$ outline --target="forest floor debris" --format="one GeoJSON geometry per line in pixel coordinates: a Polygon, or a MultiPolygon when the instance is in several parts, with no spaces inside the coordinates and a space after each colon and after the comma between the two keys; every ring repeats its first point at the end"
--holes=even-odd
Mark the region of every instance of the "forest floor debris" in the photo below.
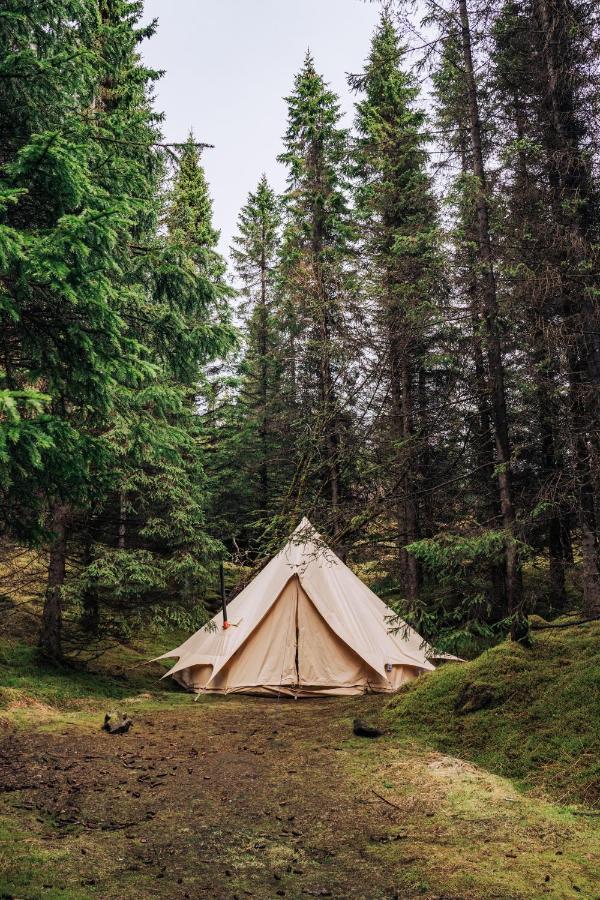
{"type": "Polygon", "coordinates": [[[97,715],[89,710],[58,712],[52,723],[5,719],[0,736],[0,841],[0,896],[65,900],[153,897],[228,900],[250,896],[257,898],[320,896],[377,900],[428,898],[593,898],[599,879],[600,838],[595,820],[575,816],[572,810],[518,792],[510,782],[461,761],[385,735],[374,743],[351,735],[353,717],[376,718],[385,700],[378,698],[336,699],[294,703],[245,697],[206,698],[195,704],[185,695],[172,694],[162,705],[149,700],[136,705],[136,733],[124,734],[116,741],[98,730],[97,715]]]}

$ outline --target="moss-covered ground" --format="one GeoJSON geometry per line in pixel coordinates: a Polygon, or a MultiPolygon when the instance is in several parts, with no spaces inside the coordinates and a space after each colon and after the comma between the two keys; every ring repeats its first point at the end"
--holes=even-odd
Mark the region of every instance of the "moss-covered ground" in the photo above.
{"type": "Polygon", "coordinates": [[[179,640],[177,634],[118,648],[84,668],[40,668],[26,639],[0,639],[0,898],[217,898],[325,897],[387,900],[416,897],[458,900],[476,898],[599,897],[600,821],[590,808],[596,788],[598,629],[593,626],[539,633],[531,651],[504,644],[468,664],[442,668],[393,698],[352,698],[294,702],[236,696],[195,700],[160,678],[167,664],[145,661],[179,640]],[[135,722],[131,733],[117,738],[99,730],[105,711],[128,712],[135,722]],[[386,724],[386,736],[372,741],[352,736],[352,720],[355,715],[386,724]]]}
{"type": "Polygon", "coordinates": [[[533,631],[533,647],[526,649],[515,643],[503,643],[485,652],[473,661],[459,665],[448,664],[431,675],[408,686],[391,701],[386,716],[395,736],[420,740],[427,746],[464,757],[491,771],[514,779],[527,788],[532,788],[563,803],[596,804],[600,798],[600,621],[580,626],[533,631]]]}

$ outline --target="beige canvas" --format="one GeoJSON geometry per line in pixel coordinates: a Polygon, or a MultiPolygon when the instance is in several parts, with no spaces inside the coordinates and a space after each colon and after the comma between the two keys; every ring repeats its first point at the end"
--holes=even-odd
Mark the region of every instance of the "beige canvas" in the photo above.
{"type": "Polygon", "coordinates": [[[191,690],[222,693],[241,692],[302,696],[395,691],[402,684],[433,668],[431,648],[411,629],[394,620],[394,613],[327,548],[306,518],[295,531],[287,545],[229,605],[227,617],[232,626],[224,630],[222,613],[181,645],[160,658],[176,657],[177,661],[167,674],[191,690]]]}

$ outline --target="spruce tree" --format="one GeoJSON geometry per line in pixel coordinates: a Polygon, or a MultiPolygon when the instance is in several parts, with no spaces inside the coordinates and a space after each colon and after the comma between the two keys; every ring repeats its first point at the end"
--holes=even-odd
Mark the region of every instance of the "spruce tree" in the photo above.
{"type": "MultiPolygon", "coordinates": [[[[478,303],[472,307],[481,319],[481,328],[476,330],[481,336],[495,454],[495,469],[506,548],[504,582],[506,613],[513,623],[513,636],[520,637],[525,629],[523,607],[522,575],[520,561],[511,426],[507,396],[507,349],[504,342],[501,296],[496,270],[492,223],[493,209],[486,145],[487,133],[483,124],[482,99],[486,95],[481,83],[487,74],[477,66],[476,49],[471,27],[472,9],[465,0],[456,0],[448,10],[435,3],[428,3],[429,20],[438,25],[443,43],[451,46],[455,54],[454,69],[464,101],[458,108],[461,118],[453,120],[450,110],[445,118],[450,129],[466,136],[463,158],[465,167],[464,200],[470,203],[475,267],[472,285],[478,303]]],[[[445,98],[439,94],[439,104],[443,108],[445,98]]],[[[440,83],[447,85],[443,76],[440,83]]]]}
{"type": "Polygon", "coordinates": [[[185,593],[188,607],[198,603],[198,588],[214,550],[203,526],[204,503],[199,434],[193,400],[204,362],[227,346],[232,332],[225,320],[224,288],[215,284],[181,240],[170,242],[157,235],[164,164],[149,90],[157,74],[142,65],[136,48],[154,27],[140,28],[141,4],[127,0],[99,0],[98,5],[72,2],[36,5],[34,12],[15,0],[9,15],[0,17],[6,79],[1,79],[3,211],[0,226],[2,281],[2,398],[12,422],[1,427],[9,448],[0,458],[4,529],[16,538],[41,541],[50,556],[40,639],[41,653],[59,659],[63,650],[63,610],[66,594],[83,603],[88,626],[97,627],[102,603],[136,618],[146,598],[165,607],[163,592],[173,593],[175,606],[185,593]],[[80,576],[66,583],[69,559],[77,562],[80,576]]]}
{"type": "Polygon", "coordinates": [[[554,243],[544,170],[542,146],[536,121],[537,63],[532,57],[530,36],[535,28],[529,4],[511,1],[503,5],[494,24],[493,80],[494,94],[502,111],[502,122],[496,134],[502,147],[502,217],[499,224],[499,268],[509,293],[511,315],[518,329],[532,384],[532,399],[528,439],[530,444],[529,464],[535,491],[525,498],[526,508],[531,509],[528,541],[547,549],[549,564],[549,607],[559,612],[566,604],[566,568],[571,549],[572,510],[574,502],[572,479],[568,473],[567,456],[563,449],[568,443],[561,407],[560,340],[553,325],[555,311],[554,278],[549,276],[548,246],[554,243]]]}
{"type": "Polygon", "coordinates": [[[206,523],[209,494],[205,466],[207,437],[198,403],[206,364],[216,356],[227,352],[234,335],[229,324],[228,290],[223,279],[225,264],[216,249],[218,233],[212,226],[212,206],[196,146],[191,135],[183,148],[171,186],[163,198],[168,229],[164,238],[149,229],[144,236],[145,250],[132,272],[144,286],[143,324],[133,330],[149,352],[154,368],[153,381],[141,390],[135,387],[121,391],[118,412],[109,438],[118,456],[118,489],[97,508],[90,558],[79,586],[84,604],[84,626],[103,635],[130,630],[136,622],[172,622],[192,628],[203,622],[206,614],[203,599],[208,584],[215,576],[213,562],[223,551],[209,534],[206,523]]]}
{"type": "Polygon", "coordinates": [[[49,567],[40,641],[41,652],[55,659],[61,655],[62,594],[65,577],[68,533],[79,510],[86,509],[110,474],[114,458],[103,436],[112,412],[115,384],[141,379],[146,368],[138,343],[129,336],[125,316],[130,305],[130,291],[120,292],[121,264],[128,251],[136,200],[124,192],[106,190],[101,174],[107,148],[100,141],[93,112],[100,90],[100,79],[111,61],[101,55],[105,25],[94,5],[74,3],[36,5],[35,11],[14,0],[10,14],[2,17],[3,58],[7,77],[1,80],[0,101],[3,134],[3,188],[11,203],[3,210],[2,239],[7,251],[2,254],[2,341],[7,390],[27,391],[34,387],[49,397],[44,414],[36,419],[41,435],[34,465],[24,465],[20,452],[29,450],[21,441],[9,455],[4,481],[12,522],[26,505],[26,520],[39,530],[45,528],[49,545],[49,567]]]}
{"type": "Polygon", "coordinates": [[[215,282],[221,280],[225,272],[225,264],[217,249],[220,237],[219,231],[212,226],[213,205],[199,150],[191,130],[187,141],[180,154],[175,175],[168,199],[165,221],[170,238],[173,242],[178,242],[195,258],[200,269],[215,282]]]}
{"type": "MultiPolygon", "coordinates": [[[[500,494],[497,476],[493,415],[485,341],[484,318],[478,258],[477,220],[473,200],[475,186],[472,174],[472,158],[467,91],[465,86],[460,37],[457,28],[449,28],[433,74],[436,128],[441,136],[438,143],[456,164],[458,174],[445,182],[445,201],[451,213],[448,231],[448,266],[451,273],[450,319],[459,323],[453,326],[453,337],[450,342],[452,365],[456,373],[452,381],[452,395],[465,398],[461,404],[454,404],[454,413],[444,428],[453,436],[454,454],[466,464],[459,498],[451,495],[451,517],[445,523],[448,533],[453,533],[459,545],[464,538],[480,543],[480,575],[474,597],[480,596],[479,608],[473,616],[476,621],[498,622],[506,616],[505,568],[506,560],[497,548],[502,525],[500,494]]],[[[489,153],[490,137],[486,128],[482,135],[485,149],[489,153]]],[[[486,107],[486,121],[490,118],[486,107]]]]}
{"type": "Polygon", "coordinates": [[[436,302],[441,296],[443,284],[436,205],[427,166],[427,133],[424,113],[415,108],[419,92],[415,80],[403,70],[403,54],[392,20],[385,14],[373,38],[371,53],[364,74],[351,81],[365,96],[357,105],[356,125],[358,134],[355,151],[357,211],[361,225],[363,261],[375,303],[376,332],[380,335],[378,351],[390,400],[385,426],[387,446],[382,461],[397,525],[401,587],[409,601],[415,601],[419,592],[419,576],[416,559],[406,549],[421,536],[419,495],[427,483],[427,440],[426,411],[418,402],[426,390],[423,383],[431,367],[428,361],[436,302]]]}
{"type": "Polygon", "coordinates": [[[253,434],[247,432],[245,454],[252,448],[255,456],[258,479],[258,491],[254,510],[265,518],[271,512],[271,497],[277,494],[276,486],[283,473],[278,469],[285,464],[278,450],[281,445],[281,435],[277,435],[280,357],[279,352],[280,325],[277,315],[277,271],[281,234],[281,206],[279,200],[263,174],[255,192],[251,193],[239,216],[237,235],[232,253],[244,300],[243,312],[246,338],[246,345],[241,375],[240,401],[246,405],[247,421],[253,434]]]}
{"type": "Polygon", "coordinates": [[[569,391],[568,411],[574,467],[577,521],[581,544],[585,612],[589,615],[600,615],[600,298],[596,273],[599,261],[600,197],[594,171],[598,158],[598,135],[593,123],[598,110],[598,6],[584,0],[535,0],[532,4],[532,20],[535,24],[537,75],[535,112],[544,154],[544,168],[549,187],[548,197],[553,223],[553,243],[549,261],[556,276],[555,299],[560,308],[561,338],[565,342],[569,391]]]}
{"type": "Polygon", "coordinates": [[[349,355],[352,299],[351,254],[353,231],[348,208],[348,132],[340,126],[339,100],[316,70],[312,56],[308,53],[294,84],[294,91],[288,98],[288,126],[284,139],[284,151],[279,158],[288,168],[287,188],[284,197],[286,217],[282,250],[281,272],[287,300],[290,341],[289,364],[290,399],[292,404],[302,404],[303,410],[292,424],[298,437],[298,479],[291,488],[297,500],[308,485],[316,486],[315,478],[326,483],[329,528],[334,535],[340,532],[346,490],[345,469],[348,464],[347,448],[350,444],[348,416],[342,410],[345,382],[351,380],[352,359],[349,355]]]}

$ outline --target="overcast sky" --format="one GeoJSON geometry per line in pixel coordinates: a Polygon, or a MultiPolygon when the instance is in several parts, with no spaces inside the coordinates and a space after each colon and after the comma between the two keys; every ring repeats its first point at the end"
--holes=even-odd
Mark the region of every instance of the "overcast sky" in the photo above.
{"type": "Polygon", "coordinates": [[[276,161],[286,125],[286,106],[283,98],[290,92],[295,74],[301,66],[308,47],[313,53],[317,67],[340,95],[348,126],[352,122],[352,98],[347,88],[346,73],[361,71],[369,49],[370,39],[379,17],[379,6],[357,0],[145,0],[146,19],[159,18],[158,34],[144,44],[144,58],[149,65],[166,71],[158,85],[157,108],[165,114],[164,132],[169,141],[184,141],[191,126],[197,139],[216,145],[204,153],[204,162],[214,202],[215,224],[222,232],[223,250],[230,246],[239,210],[265,170],[275,189],[282,190],[286,175],[276,161]]]}

